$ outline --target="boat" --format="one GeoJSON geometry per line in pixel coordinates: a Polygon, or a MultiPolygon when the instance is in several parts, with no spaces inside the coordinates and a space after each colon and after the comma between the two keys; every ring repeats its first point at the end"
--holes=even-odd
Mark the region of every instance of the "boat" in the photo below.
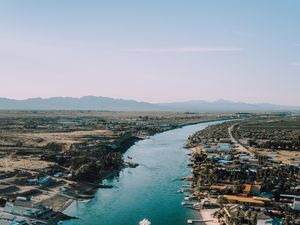
{"type": "Polygon", "coordinates": [[[176,192],[178,193],[183,193],[184,191],[185,190],[181,189],[176,192]]]}
{"type": "Polygon", "coordinates": [[[143,220],[139,222],[139,225],[151,225],[151,222],[147,219],[143,219],[143,220]]]}

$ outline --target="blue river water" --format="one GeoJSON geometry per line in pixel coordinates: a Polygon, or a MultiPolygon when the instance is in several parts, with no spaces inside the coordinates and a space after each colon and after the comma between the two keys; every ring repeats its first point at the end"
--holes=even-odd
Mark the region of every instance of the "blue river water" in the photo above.
{"type": "Polygon", "coordinates": [[[188,137],[197,131],[203,129],[209,125],[220,123],[223,121],[210,122],[187,126],[157,134],[147,139],[139,141],[132,146],[124,155],[124,159],[128,160],[127,156],[133,157],[131,161],[139,163],[138,168],[126,168],[120,172],[119,176],[111,180],[106,180],[105,183],[111,184],[115,187],[111,189],[99,189],[93,199],[87,203],[76,201],[71,204],[64,212],[69,215],[77,217],[78,219],[66,221],[62,224],[69,225],[137,225],[144,218],[150,219],[152,225],[182,225],[187,224],[187,219],[194,219],[199,218],[198,213],[181,205],[184,196],[176,192],[187,182],[179,180],[180,178],[191,174],[191,168],[187,167],[189,160],[188,153],[191,151],[182,147],[186,142],[188,137]]]}

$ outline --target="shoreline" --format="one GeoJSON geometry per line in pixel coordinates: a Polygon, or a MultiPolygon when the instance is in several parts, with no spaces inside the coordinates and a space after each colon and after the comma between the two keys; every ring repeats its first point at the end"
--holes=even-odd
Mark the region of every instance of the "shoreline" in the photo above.
{"type": "Polygon", "coordinates": [[[70,199],[58,210],[63,213],[75,200],[74,199],[70,199]]]}
{"type": "MultiPolygon", "coordinates": [[[[233,221],[242,221],[250,223],[259,220],[272,220],[275,218],[287,218],[286,214],[290,213],[296,218],[297,212],[284,208],[278,211],[277,206],[278,202],[286,204],[287,200],[280,198],[290,191],[291,194],[294,189],[298,184],[299,170],[293,165],[287,165],[279,161],[260,155],[259,148],[256,151],[238,138],[245,137],[238,133],[234,133],[233,128],[240,123],[230,122],[210,127],[198,132],[189,139],[187,146],[191,152],[191,164],[193,176],[193,189],[192,193],[196,194],[199,207],[195,208],[199,213],[199,218],[198,222],[203,221],[201,224],[212,225],[217,225],[223,223],[230,223],[233,221]],[[278,197],[274,197],[272,193],[275,187],[280,185],[280,181],[286,179],[286,177],[293,181],[289,186],[279,189],[277,193],[278,197]],[[270,167],[273,172],[271,180],[268,176],[270,172],[270,167]],[[275,210],[270,213],[265,208],[275,210]],[[271,187],[266,184],[272,183],[271,187]],[[251,217],[246,214],[250,212],[251,217]],[[243,207],[246,204],[248,208],[243,207]],[[265,176],[259,175],[264,173],[265,176]]],[[[247,134],[248,130],[244,128],[243,132],[247,134]]],[[[254,130],[258,133],[262,132],[254,130]]]]}
{"type": "Polygon", "coordinates": [[[219,209],[203,209],[199,211],[199,216],[201,220],[211,220],[209,219],[213,220],[209,222],[201,222],[202,224],[209,225],[220,225],[220,224],[217,219],[213,217],[213,213],[217,211],[219,209]]]}
{"type": "MultiPolygon", "coordinates": [[[[120,147],[120,148],[123,154],[125,154],[127,150],[137,142],[143,140],[147,139],[149,136],[153,136],[160,133],[166,132],[171,130],[183,128],[183,127],[188,126],[204,123],[223,121],[225,121],[224,122],[232,120],[232,118],[220,118],[222,119],[217,119],[201,121],[190,123],[180,124],[176,126],[169,129],[165,129],[161,131],[152,133],[144,137],[134,141],[130,143],[130,145],[129,146],[127,141],[126,146],[123,150],[121,146],[120,147]]],[[[103,177],[102,181],[107,179],[110,177],[115,177],[115,174],[119,171],[111,171],[111,172],[107,174],[103,177]]],[[[94,189],[95,193],[91,195],[87,198],[82,198],[83,199],[90,200],[94,198],[95,196],[95,194],[98,190],[99,189],[104,187],[97,187],[94,189]]],[[[67,207],[63,207],[63,211],[60,212],[64,213],[72,203],[73,202],[80,199],[80,198],[76,198],[69,204],[65,206],[67,207]]],[[[128,166],[123,166],[120,171],[129,166],[127,165],[128,166]]],[[[200,218],[202,217],[199,211],[199,214],[198,214],[200,218]]],[[[217,224],[212,224],[215,225],[217,224]]]]}
{"type": "MultiPolygon", "coordinates": [[[[62,213],[68,217],[70,216],[64,212],[71,206],[73,202],[81,199],[86,200],[90,200],[94,198],[97,191],[102,188],[113,188],[113,186],[106,186],[104,183],[103,186],[97,182],[75,182],[73,183],[77,185],[71,189],[76,191],[81,192],[79,188],[83,188],[81,187],[83,186],[87,187],[84,189],[89,189],[89,194],[88,195],[80,194],[76,193],[64,194],[63,195],[66,199],[62,205],[56,210],[58,213],[62,213]]],[[[153,136],[157,134],[165,132],[170,130],[177,129],[187,126],[199,124],[204,123],[219,121],[225,121],[230,120],[232,119],[222,118],[223,119],[218,119],[201,121],[190,123],[180,124],[176,126],[172,127],[168,129],[164,129],[157,132],[152,133],[142,138],[134,139],[136,140],[130,139],[130,142],[126,141],[125,145],[118,146],[123,155],[131,146],[132,146],[138,141],[146,139],[150,136],[153,136]]],[[[129,166],[124,164],[123,164],[120,170],[111,171],[106,174],[103,178],[98,180],[98,181],[102,183],[102,181],[107,179],[111,177],[115,177],[118,172],[123,170],[125,168],[129,166]]],[[[59,198],[61,197],[61,193],[56,193],[52,198],[53,203],[49,205],[53,206],[63,200],[55,200],[55,198],[59,198]]],[[[71,218],[67,218],[66,220],[71,219],[76,219],[72,217],[71,218]]]]}

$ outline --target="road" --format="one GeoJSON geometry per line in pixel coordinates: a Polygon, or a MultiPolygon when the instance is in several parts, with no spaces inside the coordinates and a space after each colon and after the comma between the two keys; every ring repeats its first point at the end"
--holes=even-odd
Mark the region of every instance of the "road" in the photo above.
{"type": "Polygon", "coordinates": [[[237,150],[241,152],[248,152],[252,158],[253,156],[254,158],[254,153],[250,151],[236,140],[237,139],[233,136],[232,132],[234,127],[235,126],[238,124],[234,124],[228,128],[228,132],[231,140],[235,145],[237,150]]]}

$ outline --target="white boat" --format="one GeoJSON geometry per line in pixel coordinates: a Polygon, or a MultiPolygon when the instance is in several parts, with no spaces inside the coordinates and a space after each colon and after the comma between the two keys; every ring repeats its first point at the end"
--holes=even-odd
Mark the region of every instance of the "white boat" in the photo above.
{"type": "Polygon", "coordinates": [[[147,219],[143,219],[143,220],[139,222],[139,225],[151,225],[151,222],[147,219]]]}

